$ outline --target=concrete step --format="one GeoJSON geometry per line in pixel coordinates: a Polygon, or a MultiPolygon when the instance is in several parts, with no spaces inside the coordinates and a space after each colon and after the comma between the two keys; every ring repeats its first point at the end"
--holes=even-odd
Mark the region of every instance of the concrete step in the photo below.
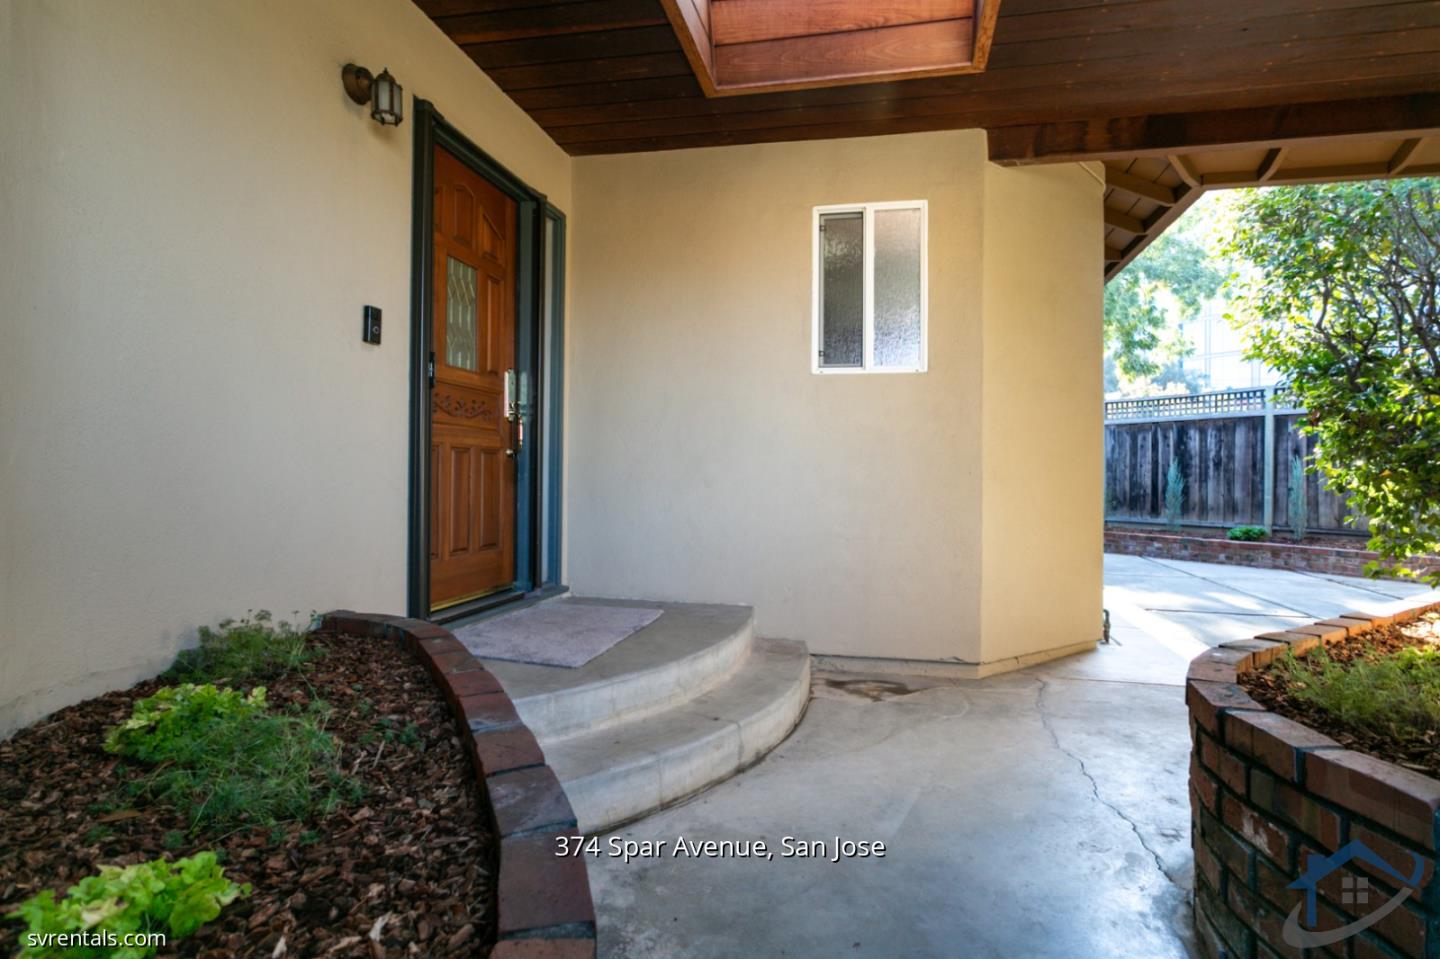
{"type": "Polygon", "coordinates": [[[605,831],[724,780],[755,761],[784,739],[799,721],[809,698],[810,659],[803,642],[757,639],[742,666],[718,686],[655,714],[562,738],[540,739],[548,761],[559,777],[577,815],[581,830],[588,834],[605,831]]]}
{"type": "Polygon", "coordinates": [[[581,668],[569,669],[493,660],[484,661],[510,694],[518,712],[542,744],[574,734],[633,722],[691,700],[729,679],[744,664],[753,640],[753,612],[749,607],[696,604],[668,604],[632,601],[572,599],[565,602],[664,608],[664,615],[581,668]]]}

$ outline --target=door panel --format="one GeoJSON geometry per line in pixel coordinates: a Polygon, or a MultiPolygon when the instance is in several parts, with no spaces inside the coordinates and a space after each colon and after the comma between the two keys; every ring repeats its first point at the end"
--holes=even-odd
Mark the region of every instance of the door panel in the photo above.
{"type": "Polygon", "coordinates": [[[515,364],[516,325],[515,298],[518,209],[516,202],[442,148],[435,155],[435,221],[433,341],[436,371],[431,396],[432,464],[430,606],[436,609],[512,586],[515,580],[515,461],[511,455],[513,427],[504,410],[504,376],[515,364]]]}

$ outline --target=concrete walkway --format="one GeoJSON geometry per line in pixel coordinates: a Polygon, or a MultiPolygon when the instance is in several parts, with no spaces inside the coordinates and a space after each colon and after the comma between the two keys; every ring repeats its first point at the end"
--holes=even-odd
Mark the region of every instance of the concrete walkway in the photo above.
{"type": "Polygon", "coordinates": [[[656,814],[599,840],[607,852],[620,841],[665,841],[660,854],[626,861],[605,854],[590,861],[603,957],[1062,957],[1181,959],[1188,953],[1191,876],[1187,774],[1189,744],[1181,688],[1186,660],[1205,645],[1420,592],[1407,585],[1107,556],[1107,593],[1119,645],[1007,675],[967,683],[819,674],[808,714],[793,736],[754,768],[682,805],[656,814]],[[887,843],[885,858],[828,860],[782,857],[785,836],[834,842],[834,838],[887,843]],[[766,840],[775,858],[674,858],[678,837],[690,840],[766,840]]]}

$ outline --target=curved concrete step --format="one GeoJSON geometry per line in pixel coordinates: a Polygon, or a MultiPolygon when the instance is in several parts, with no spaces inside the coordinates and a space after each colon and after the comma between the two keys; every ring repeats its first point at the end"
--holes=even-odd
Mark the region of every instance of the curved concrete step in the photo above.
{"type": "Polygon", "coordinates": [[[542,743],[548,761],[560,779],[576,813],[581,830],[588,834],[600,832],[666,805],[731,776],[779,744],[797,724],[809,698],[810,659],[803,642],[757,639],[745,664],[722,685],[660,713],[639,720],[542,743]]]}
{"type": "Polygon", "coordinates": [[[584,666],[571,669],[495,660],[483,660],[509,693],[520,716],[541,742],[637,720],[685,702],[726,681],[745,662],[753,639],[753,612],[749,607],[699,604],[672,604],[611,600],[568,599],[564,602],[663,608],[662,616],[584,666]]]}

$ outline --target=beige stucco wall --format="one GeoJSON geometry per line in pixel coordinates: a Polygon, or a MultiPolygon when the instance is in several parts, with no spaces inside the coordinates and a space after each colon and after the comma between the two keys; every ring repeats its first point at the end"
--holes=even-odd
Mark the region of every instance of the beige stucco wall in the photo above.
{"type": "Polygon", "coordinates": [[[1103,170],[1076,165],[1006,168],[988,164],[985,175],[983,413],[982,471],[984,495],[981,626],[987,663],[1097,640],[1102,631],[1103,481],[1102,348],[1103,272],[1101,232],[1103,170]]]}
{"type": "Polygon", "coordinates": [[[456,126],[566,211],[571,207],[571,161],[407,0],[25,0],[0,6],[0,464],[0,733],[57,707],[155,672],[199,626],[253,607],[283,611],[346,606],[403,611],[405,582],[412,124],[383,130],[343,95],[339,69],[347,61],[391,69],[409,93],[432,100],[456,126]],[[385,310],[384,345],[365,346],[358,337],[363,304],[385,310]]]}
{"type": "Polygon", "coordinates": [[[762,633],[804,640],[819,653],[982,663],[1096,639],[1099,613],[1100,185],[1081,166],[1005,172],[986,163],[984,133],[967,131],[580,159],[576,161],[568,432],[570,581],[578,593],[753,604],[762,633]],[[924,198],[929,201],[929,370],[919,375],[818,376],[811,373],[811,210],[817,204],[924,198]]]}

